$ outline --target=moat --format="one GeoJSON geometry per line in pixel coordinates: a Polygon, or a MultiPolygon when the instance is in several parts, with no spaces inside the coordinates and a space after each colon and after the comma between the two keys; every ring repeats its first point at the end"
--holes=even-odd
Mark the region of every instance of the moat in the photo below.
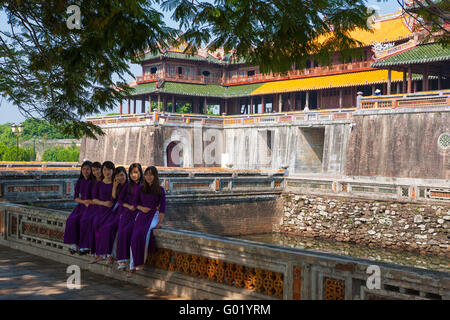
{"type": "Polygon", "coordinates": [[[266,234],[246,235],[235,238],[270,244],[283,247],[289,247],[342,255],[382,262],[414,267],[445,272],[450,272],[450,260],[443,257],[427,255],[423,255],[406,251],[395,250],[383,248],[373,248],[366,246],[356,244],[321,240],[294,235],[283,234],[279,233],[270,233],[266,234]]]}

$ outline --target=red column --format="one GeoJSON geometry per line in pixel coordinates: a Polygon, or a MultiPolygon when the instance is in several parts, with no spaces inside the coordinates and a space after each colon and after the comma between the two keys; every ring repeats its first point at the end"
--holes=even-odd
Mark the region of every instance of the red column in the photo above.
{"type": "Polygon", "coordinates": [[[262,95],[261,98],[262,112],[264,115],[265,111],[265,102],[264,95],[262,95]]]}

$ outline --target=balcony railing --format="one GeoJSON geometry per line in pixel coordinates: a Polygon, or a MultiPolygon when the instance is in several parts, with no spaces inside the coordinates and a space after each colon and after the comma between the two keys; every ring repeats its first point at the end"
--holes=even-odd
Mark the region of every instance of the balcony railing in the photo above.
{"type": "Polygon", "coordinates": [[[421,92],[409,94],[401,94],[381,96],[377,96],[361,97],[361,103],[360,105],[362,110],[373,109],[384,109],[407,108],[442,107],[450,107],[450,90],[443,90],[441,91],[435,91],[421,92]]]}
{"type": "Polygon", "coordinates": [[[358,70],[370,68],[370,61],[362,61],[364,62],[359,62],[309,68],[300,70],[290,70],[286,75],[268,73],[270,74],[257,74],[250,76],[236,76],[229,78],[224,78],[199,75],[195,75],[179,74],[163,72],[163,73],[148,74],[136,77],[136,82],[140,83],[156,81],[160,78],[167,81],[180,82],[186,82],[198,84],[232,85],[255,83],[267,81],[286,80],[300,78],[308,76],[315,76],[339,73],[345,71],[358,70]]]}

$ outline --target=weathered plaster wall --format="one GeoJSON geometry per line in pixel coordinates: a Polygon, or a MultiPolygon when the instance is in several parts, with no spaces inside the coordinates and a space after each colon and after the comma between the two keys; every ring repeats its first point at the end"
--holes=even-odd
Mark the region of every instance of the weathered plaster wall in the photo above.
{"type": "Polygon", "coordinates": [[[439,179],[450,179],[450,153],[445,154],[439,148],[437,142],[439,137],[442,133],[449,132],[450,122],[450,112],[423,112],[419,113],[407,112],[373,114],[354,116],[355,125],[352,129],[348,148],[345,174],[351,176],[372,176],[418,178],[439,179]]]}

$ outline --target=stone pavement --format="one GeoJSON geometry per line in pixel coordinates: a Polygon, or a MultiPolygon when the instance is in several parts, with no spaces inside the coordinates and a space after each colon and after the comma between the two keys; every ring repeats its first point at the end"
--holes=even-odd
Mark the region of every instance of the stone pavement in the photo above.
{"type": "Polygon", "coordinates": [[[35,300],[182,300],[182,298],[156,290],[143,287],[93,273],[85,270],[81,270],[81,289],[67,289],[67,279],[71,274],[66,272],[68,265],[59,263],[0,245],[0,300],[12,300],[16,299],[35,300]]]}

